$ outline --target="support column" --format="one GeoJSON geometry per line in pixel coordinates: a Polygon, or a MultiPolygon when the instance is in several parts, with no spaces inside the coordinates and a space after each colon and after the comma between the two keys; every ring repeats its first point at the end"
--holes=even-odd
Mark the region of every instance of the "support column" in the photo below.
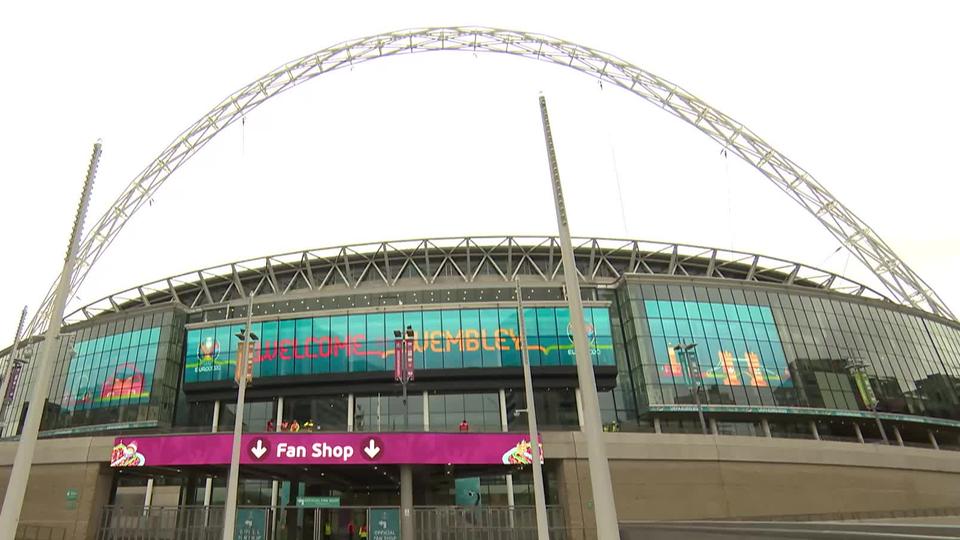
{"type": "MultiPolygon", "coordinates": [[[[581,294],[565,204],[545,98],[541,95],[539,101],[558,227],[564,281],[570,312],[570,331],[573,338],[579,387],[582,391],[583,425],[582,431],[587,453],[598,540],[615,540],[619,538],[618,520],[609,466],[601,423],[601,415],[593,363],[587,338],[581,294]]],[[[538,538],[546,540],[548,531],[541,525],[538,529],[538,538]]],[[[538,517],[538,523],[543,524],[547,519],[538,517]]],[[[534,454],[534,462],[539,465],[538,456],[534,454]]],[[[537,514],[544,513],[541,505],[537,514]]]]}
{"type": "Polygon", "coordinates": [[[505,390],[500,388],[499,393],[500,417],[502,431],[507,432],[509,424],[507,414],[506,407],[506,403],[505,390]]]}
{"type": "MultiPolygon", "coordinates": [[[[274,427],[275,431],[280,431],[283,416],[284,404],[284,398],[280,395],[277,402],[277,412],[274,427]]],[[[273,480],[271,490],[271,507],[275,509],[278,505],[279,487],[279,480],[273,480]]],[[[274,526],[276,526],[276,521],[274,518],[274,526]]]]}
{"type": "Polygon", "coordinates": [[[147,482],[144,503],[144,507],[147,508],[152,505],[153,490],[154,484],[154,480],[152,477],[147,480],[147,482]]]}
{"type": "Polygon", "coordinates": [[[761,425],[763,433],[766,438],[772,438],[772,434],[770,428],[769,421],[765,418],[761,418],[761,425]]]}
{"type": "Polygon", "coordinates": [[[860,427],[858,423],[854,422],[853,425],[858,442],[863,443],[865,443],[865,441],[860,427]]]}
{"type": "Polygon", "coordinates": [[[584,414],[583,409],[582,394],[579,387],[575,389],[575,398],[577,410],[578,418],[578,427],[582,430],[584,426],[584,414]]]}
{"type": "MultiPolygon", "coordinates": [[[[208,476],[205,480],[204,501],[203,503],[204,507],[209,507],[212,500],[213,478],[208,476]]],[[[211,425],[211,432],[217,432],[218,428],[220,411],[220,400],[214,402],[214,406],[211,425]]]]}
{"type": "Polygon", "coordinates": [[[212,422],[211,427],[211,432],[217,432],[218,428],[220,412],[220,407],[221,403],[219,400],[214,402],[214,406],[212,422]]]}
{"type": "Polygon", "coordinates": [[[809,423],[811,431],[813,435],[815,440],[821,440],[820,437],[816,424],[817,423],[813,420],[812,419],[809,423]]]}
{"type": "Polygon", "coordinates": [[[62,343],[60,332],[66,303],[72,292],[71,285],[92,187],[101,151],[99,140],[95,145],[87,173],[59,279],[53,293],[45,337],[40,344],[39,354],[34,358],[30,371],[30,389],[24,389],[30,395],[26,416],[14,458],[0,513],[0,538],[13,539],[16,534],[33,461],[42,416],[49,393],[51,378],[59,349],[62,343]]]}
{"type": "Polygon", "coordinates": [[[662,433],[661,425],[661,421],[659,417],[654,417],[653,421],[655,434],[656,433],[658,434],[662,433]]]}
{"type": "Polygon", "coordinates": [[[717,423],[715,418],[710,418],[709,421],[710,430],[711,434],[715,436],[719,435],[717,423]]]}
{"type": "Polygon", "coordinates": [[[895,439],[896,440],[898,445],[902,447],[904,444],[902,437],[897,425],[893,425],[893,431],[895,439]]]}
{"type": "Polygon", "coordinates": [[[413,511],[413,487],[412,466],[408,464],[400,465],[400,498],[401,514],[400,518],[401,522],[401,539],[411,539],[415,538],[413,511]]]}
{"type": "Polygon", "coordinates": [[[422,398],[422,411],[423,427],[423,431],[428,432],[430,431],[429,424],[429,395],[427,391],[423,391],[422,398]]]}
{"type": "Polygon", "coordinates": [[[937,440],[933,432],[933,431],[928,429],[927,431],[930,442],[934,450],[939,450],[939,445],[937,440]]]}
{"type": "Polygon", "coordinates": [[[347,417],[347,432],[354,432],[354,396],[351,392],[348,396],[347,417]]]}
{"type": "MultiPolygon", "coordinates": [[[[501,428],[503,432],[507,432],[509,427],[506,409],[506,403],[505,390],[501,388],[498,393],[499,394],[500,414],[501,428]]],[[[512,508],[515,504],[515,500],[512,477],[512,474],[505,474],[506,490],[508,506],[512,508]]],[[[510,517],[510,524],[513,528],[514,520],[514,516],[511,510],[510,517]]]]}

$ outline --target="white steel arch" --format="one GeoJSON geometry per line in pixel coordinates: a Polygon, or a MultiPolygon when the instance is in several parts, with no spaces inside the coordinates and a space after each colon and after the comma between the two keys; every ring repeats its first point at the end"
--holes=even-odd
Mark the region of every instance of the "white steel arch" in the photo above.
{"type": "MultiPolygon", "coordinates": [[[[810,213],[862,263],[872,270],[896,300],[904,304],[956,320],[942,299],[865,223],[843,205],[809,174],[746,127],[675,84],[610,54],[548,36],[523,32],[480,27],[409,28],[336,44],[282,65],[233,93],[184,131],[133,179],[107,212],[95,223],[83,240],[71,289],[75,291],[127,222],[153,195],[173,173],[222,130],[270,98],[325,73],[375,59],[411,53],[447,50],[504,53],[569,67],[629,91],[690,124],[754,167],[810,213]]],[[[28,326],[27,336],[44,330],[55,282],[28,326]]]]}

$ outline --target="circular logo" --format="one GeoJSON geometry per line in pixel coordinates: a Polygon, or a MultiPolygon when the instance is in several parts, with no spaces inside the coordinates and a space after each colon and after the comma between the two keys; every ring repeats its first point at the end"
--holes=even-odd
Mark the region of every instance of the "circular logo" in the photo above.
{"type": "Polygon", "coordinates": [[[220,353],[220,345],[218,341],[211,336],[209,336],[202,339],[198,346],[197,353],[197,357],[200,363],[212,362],[218,358],[220,353]]]}
{"type": "MultiPolygon", "coordinates": [[[[586,333],[589,345],[593,345],[595,341],[595,330],[593,324],[586,322],[585,325],[586,333]]],[[[572,323],[568,323],[566,330],[569,341],[573,344],[573,338],[572,323]]]]}

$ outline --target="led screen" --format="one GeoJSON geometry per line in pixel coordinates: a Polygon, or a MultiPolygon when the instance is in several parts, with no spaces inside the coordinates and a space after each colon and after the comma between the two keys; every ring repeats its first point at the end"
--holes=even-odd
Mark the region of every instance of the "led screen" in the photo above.
{"type": "Polygon", "coordinates": [[[696,377],[707,384],[732,386],[779,387],[793,386],[780,338],[769,307],[749,305],[674,301],[645,300],[644,304],[660,380],[682,383],[696,377]],[[697,344],[687,352],[675,348],[681,344],[697,344]]]}
{"type": "Polygon", "coordinates": [[[61,406],[69,410],[78,410],[148,402],[152,385],[160,333],[159,326],[141,330],[126,332],[78,342],[74,346],[61,406]]]}
{"type": "MultiPolygon", "coordinates": [[[[254,357],[254,377],[288,376],[340,372],[393,371],[394,331],[410,326],[414,333],[415,365],[417,369],[440,369],[521,366],[520,341],[516,309],[464,309],[394,312],[278,320],[254,323],[252,331],[260,337],[254,357]]],[[[238,338],[234,336],[244,327],[240,323],[187,331],[184,381],[188,383],[228,380],[233,377],[238,338]]],[[[525,321],[531,366],[575,365],[569,323],[569,310],[565,308],[539,307],[525,309],[525,321]]],[[[609,314],[607,308],[584,308],[592,357],[596,365],[615,365],[609,314]]]]}

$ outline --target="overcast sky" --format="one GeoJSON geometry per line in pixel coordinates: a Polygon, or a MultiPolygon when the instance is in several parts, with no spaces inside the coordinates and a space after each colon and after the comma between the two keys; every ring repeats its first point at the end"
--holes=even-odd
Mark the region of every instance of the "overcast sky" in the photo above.
{"type": "MultiPolygon", "coordinates": [[[[0,141],[4,264],[0,284],[0,343],[11,341],[22,305],[35,309],[59,271],[92,143],[102,137],[104,150],[87,224],[96,221],[128,184],[174,138],[226,96],[280,64],[346,40],[409,27],[479,25],[543,33],[611,53],[679,85],[744,124],[807,170],[871,227],[958,312],[960,308],[960,230],[957,219],[960,78],[957,67],[959,5],[954,2],[518,2],[354,3],[342,8],[328,3],[167,2],[160,3],[6,2],[0,9],[0,141]]],[[[169,179],[148,207],[137,214],[93,271],[69,311],[110,293],[177,273],[260,255],[342,244],[404,238],[492,234],[555,234],[537,93],[547,95],[573,234],[683,242],[756,252],[825,268],[874,285],[876,281],[810,216],[764,178],[691,127],[632,95],[569,69],[509,56],[445,52],[383,59],[325,75],[276,98],[225,131],[169,179]]]]}

